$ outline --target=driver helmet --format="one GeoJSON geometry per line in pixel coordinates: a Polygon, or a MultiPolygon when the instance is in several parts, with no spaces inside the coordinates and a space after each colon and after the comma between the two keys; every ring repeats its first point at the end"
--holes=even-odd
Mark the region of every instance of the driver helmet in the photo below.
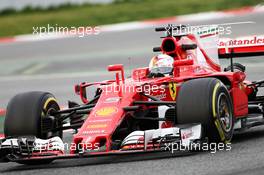
{"type": "Polygon", "coordinates": [[[166,74],[170,74],[172,73],[174,60],[173,57],[170,56],[165,54],[160,54],[160,55],[152,57],[151,62],[150,60],[149,67],[150,73],[159,74],[157,73],[166,74]]]}

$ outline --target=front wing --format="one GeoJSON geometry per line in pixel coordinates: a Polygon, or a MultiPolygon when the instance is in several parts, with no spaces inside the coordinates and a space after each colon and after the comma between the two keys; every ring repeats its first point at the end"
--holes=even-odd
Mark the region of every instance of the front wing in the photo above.
{"type": "Polygon", "coordinates": [[[189,147],[195,142],[201,142],[202,134],[202,128],[201,124],[190,124],[169,128],[165,128],[142,131],[143,135],[139,135],[138,134],[138,131],[133,132],[124,139],[122,143],[121,148],[117,150],[104,151],[100,150],[96,151],[85,151],[80,153],[72,154],[66,154],[64,149],[62,140],[58,137],[54,137],[50,139],[44,140],[33,137],[6,138],[1,140],[0,147],[0,158],[1,162],[14,162],[23,163],[32,161],[43,160],[67,159],[86,158],[113,156],[115,157],[118,156],[124,157],[124,155],[131,157],[138,157],[138,155],[144,155],[144,157],[148,157],[152,158],[158,156],[158,157],[169,156],[173,156],[178,155],[184,153],[190,153],[192,149],[189,147]],[[136,136],[141,136],[137,138],[139,139],[134,140],[136,136]]]}

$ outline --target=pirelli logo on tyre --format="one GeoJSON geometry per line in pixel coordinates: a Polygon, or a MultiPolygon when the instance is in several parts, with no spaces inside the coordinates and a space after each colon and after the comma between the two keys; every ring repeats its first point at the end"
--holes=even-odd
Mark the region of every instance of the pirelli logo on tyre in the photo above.
{"type": "Polygon", "coordinates": [[[103,117],[111,116],[112,115],[118,112],[118,109],[115,107],[101,107],[103,108],[99,109],[95,112],[96,116],[103,117]]]}
{"type": "Polygon", "coordinates": [[[173,100],[175,100],[177,95],[177,84],[175,82],[171,82],[170,84],[169,82],[169,89],[170,95],[173,100]]]}

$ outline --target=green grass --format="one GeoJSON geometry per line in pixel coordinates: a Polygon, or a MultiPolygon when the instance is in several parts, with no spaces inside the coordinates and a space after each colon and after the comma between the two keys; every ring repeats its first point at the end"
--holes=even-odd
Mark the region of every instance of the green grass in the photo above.
{"type": "Polygon", "coordinates": [[[33,31],[33,27],[47,26],[47,24],[54,26],[57,24],[59,26],[66,27],[92,26],[138,20],[166,17],[184,14],[215,10],[219,10],[237,8],[244,6],[255,5],[264,1],[262,0],[210,0],[158,0],[118,0],[121,2],[105,5],[95,5],[73,6],[66,5],[60,8],[45,10],[37,9],[39,10],[27,9],[22,12],[18,12],[8,11],[0,15],[0,36],[9,36],[21,34],[32,33],[33,31]]]}

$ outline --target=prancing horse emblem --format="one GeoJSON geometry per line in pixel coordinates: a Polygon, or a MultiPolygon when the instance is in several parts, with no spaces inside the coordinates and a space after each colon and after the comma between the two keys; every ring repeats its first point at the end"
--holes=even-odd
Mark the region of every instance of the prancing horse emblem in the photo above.
{"type": "Polygon", "coordinates": [[[177,84],[173,82],[172,82],[170,83],[169,84],[169,90],[171,98],[174,100],[176,99],[177,91],[177,84]]]}

